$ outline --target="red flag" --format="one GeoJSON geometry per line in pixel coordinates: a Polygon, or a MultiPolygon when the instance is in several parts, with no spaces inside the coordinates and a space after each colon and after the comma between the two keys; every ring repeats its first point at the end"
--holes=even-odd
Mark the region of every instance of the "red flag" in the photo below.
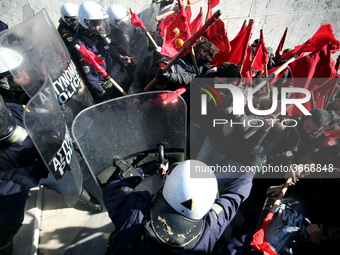
{"type": "MultiPolygon", "coordinates": [[[[325,106],[325,101],[327,96],[331,96],[332,95],[337,84],[339,78],[335,78],[327,80],[324,84],[312,91],[311,92],[311,100],[303,104],[302,105],[309,111],[310,111],[314,108],[322,108],[322,110],[325,106]]],[[[298,116],[302,114],[302,113],[299,108],[294,105],[287,110],[287,115],[291,117],[292,116],[298,116]]],[[[304,98],[304,94],[295,94],[293,98],[304,98]]]]}
{"type": "Polygon", "coordinates": [[[246,60],[245,58],[244,64],[243,66],[241,75],[243,79],[242,78],[242,82],[243,84],[252,85],[252,78],[253,76],[251,64],[252,62],[252,47],[250,46],[248,46],[246,60]]]}
{"type": "Polygon", "coordinates": [[[322,85],[324,82],[330,78],[335,78],[337,75],[334,65],[334,61],[331,56],[331,45],[324,45],[321,49],[299,59],[295,61],[288,65],[292,75],[293,79],[293,87],[302,87],[310,90],[311,91],[322,85]]]}
{"type": "Polygon", "coordinates": [[[333,146],[337,144],[335,140],[340,139],[340,130],[333,130],[329,131],[325,131],[324,134],[326,138],[325,139],[322,143],[322,146],[325,147],[329,147],[333,146]]]}
{"type": "MultiPolygon", "coordinates": [[[[287,114],[287,116],[291,117],[294,116],[299,116],[303,113],[302,112],[296,105],[294,105],[292,106],[286,110],[287,114]]],[[[308,110],[306,111],[311,111],[313,109],[312,104],[312,102],[314,102],[313,94],[311,92],[311,100],[309,100],[308,102],[301,104],[308,110]]],[[[293,99],[300,99],[305,97],[305,95],[300,93],[296,93],[292,98],[293,99]]]]}
{"type": "Polygon", "coordinates": [[[132,25],[134,25],[136,27],[140,27],[141,29],[145,29],[145,27],[142,21],[137,15],[135,12],[131,12],[131,21],[132,25]]]}
{"type": "Polygon", "coordinates": [[[155,103],[159,105],[160,104],[165,104],[163,105],[169,104],[173,102],[176,102],[175,99],[178,99],[178,95],[181,95],[185,93],[185,92],[189,89],[185,87],[181,87],[177,89],[176,89],[173,94],[172,92],[167,92],[160,95],[156,100],[151,100],[155,103]]]}
{"type": "Polygon", "coordinates": [[[271,221],[274,215],[274,213],[270,211],[267,215],[266,217],[261,223],[257,231],[253,236],[250,246],[251,246],[257,250],[263,252],[264,254],[277,255],[273,250],[266,238],[266,232],[271,221]]]}
{"type": "Polygon", "coordinates": [[[260,31],[260,39],[258,44],[254,53],[254,56],[255,60],[252,67],[262,72],[263,70],[263,66],[268,64],[269,59],[268,55],[268,51],[266,47],[264,41],[262,28],[260,31]]]}
{"type": "Polygon", "coordinates": [[[217,19],[217,21],[202,35],[206,38],[220,50],[224,52],[229,52],[231,47],[230,44],[227,34],[227,31],[225,30],[225,26],[224,22],[220,19],[217,19]]]}
{"type": "Polygon", "coordinates": [[[212,16],[212,9],[217,6],[220,2],[220,0],[208,0],[208,17],[206,18],[211,18],[212,16]]]}
{"type": "Polygon", "coordinates": [[[278,59],[280,58],[282,50],[283,50],[283,46],[285,42],[286,37],[288,29],[288,26],[285,30],[285,31],[282,37],[275,53],[275,57],[278,59]]]}
{"type": "Polygon", "coordinates": [[[332,78],[328,80],[318,88],[313,91],[312,92],[314,99],[315,104],[314,107],[322,108],[323,110],[326,97],[328,97],[329,98],[333,93],[338,82],[339,77],[335,78],[332,78]]]}
{"type": "Polygon", "coordinates": [[[84,61],[89,63],[95,67],[97,71],[105,77],[107,77],[110,75],[99,65],[101,65],[105,64],[103,60],[98,57],[97,55],[90,51],[86,49],[84,45],[82,45],[78,51],[84,56],[84,61]]]}
{"type": "Polygon", "coordinates": [[[313,52],[319,50],[324,46],[330,44],[331,44],[331,52],[333,53],[338,51],[340,46],[340,42],[335,38],[330,24],[323,24],[319,29],[313,36],[312,38],[305,43],[301,45],[297,46],[291,51],[285,54],[280,58],[283,59],[288,59],[292,56],[294,55],[298,55],[305,52],[313,52]]]}
{"type": "Polygon", "coordinates": [[[240,30],[236,36],[235,35],[235,39],[237,36],[245,31],[247,27],[246,22],[246,20],[245,20],[240,30]]]}
{"type": "Polygon", "coordinates": [[[288,178],[282,189],[280,193],[273,204],[264,220],[263,220],[255,233],[252,238],[250,246],[254,247],[255,249],[264,253],[265,254],[276,255],[276,254],[270,245],[267,239],[266,238],[266,233],[272,219],[273,219],[274,215],[274,214],[286,192],[288,187],[292,181],[292,178],[288,178]]]}
{"type": "Polygon", "coordinates": [[[172,21],[174,17],[174,14],[172,14],[168,16],[164,19],[163,19],[159,25],[159,28],[162,32],[163,37],[164,37],[164,33],[165,29],[172,21]]]}
{"type": "Polygon", "coordinates": [[[217,6],[220,2],[220,0],[208,0],[208,6],[211,10],[212,9],[217,6]]]}
{"type": "Polygon", "coordinates": [[[189,7],[186,9],[187,20],[190,27],[190,22],[192,15],[191,6],[187,6],[189,7]]]}
{"type": "Polygon", "coordinates": [[[184,43],[187,39],[191,37],[188,18],[184,8],[182,7],[174,17],[173,19],[166,21],[169,23],[164,23],[163,30],[163,43],[162,48],[160,53],[165,56],[174,57],[182,48],[184,43]]]}
{"type": "Polygon", "coordinates": [[[242,57],[244,52],[244,46],[248,43],[250,38],[246,36],[249,34],[250,36],[254,23],[253,23],[249,25],[242,31],[240,31],[238,35],[231,41],[230,40],[231,51],[229,52],[225,52],[221,51],[217,53],[211,63],[212,65],[219,66],[223,63],[226,62],[231,62],[235,64],[239,64],[243,61],[242,57]]]}
{"type": "Polygon", "coordinates": [[[203,12],[201,12],[203,11],[199,12],[196,18],[191,22],[189,26],[191,34],[194,34],[202,27],[203,23],[203,12]]]}

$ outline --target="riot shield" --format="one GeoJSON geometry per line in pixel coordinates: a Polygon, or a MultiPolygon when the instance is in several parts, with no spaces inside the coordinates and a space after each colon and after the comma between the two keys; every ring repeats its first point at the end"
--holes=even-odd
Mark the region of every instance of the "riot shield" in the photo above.
{"type": "MultiPolygon", "coordinates": [[[[23,59],[21,65],[17,68],[10,70],[16,81],[25,90],[29,97],[33,97],[45,81],[40,79],[42,71],[40,67],[43,61],[46,65],[47,71],[51,77],[53,82],[53,86],[69,129],[74,118],[83,108],[93,105],[93,100],[89,93],[72,60],[69,52],[45,9],[44,9],[36,15],[17,25],[12,27],[0,34],[0,47],[13,50],[23,59]]],[[[9,57],[1,56],[3,62],[7,62],[9,57]]]]}
{"type": "Polygon", "coordinates": [[[170,162],[184,160],[186,145],[186,105],[183,99],[178,95],[172,92],[158,92],[140,93],[114,99],[95,105],[84,110],[78,114],[73,123],[72,128],[72,134],[88,166],[97,177],[103,172],[112,166],[113,157],[117,156],[130,162],[134,167],[138,167],[149,162],[157,160],[157,145],[161,143],[165,145],[165,156],[170,162]]]}
{"type": "Polygon", "coordinates": [[[153,2],[152,2],[149,7],[143,10],[138,16],[140,16],[147,31],[151,33],[149,34],[153,34],[157,29],[157,22],[155,18],[160,14],[160,2],[157,3],[153,2]]]}
{"type": "MultiPolygon", "coordinates": [[[[147,37],[140,27],[134,27],[131,23],[130,17],[125,20],[120,22],[118,28],[112,28],[110,37],[112,41],[113,49],[117,50],[122,55],[131,57],[131,63],[127,66],[122,66],[119,61],[114,62],[110,72],[111,77],[119,83],[126,92],[127,90],[129,94],[141,92],[148,83],[150,78],[146,76],[151,68],[153,63],[153,55],[155,51],[154,47],[150,45],[149,39],[147,37]]],[[[146,9],[141,13],[146,30],[150,32],[149,28],[154,27],[151,31],[155,31],[157,24],[155,18],[158,14],[159,8],[159,4],[151,4],[150,8],[146,9]]]]}
{"type": "Polygon", "coordinates": [[[66,202],[69,206],[73,206],[78,200],[79,195],[82,189],[83,181],[82,171],[78,162],[76,154],[74,150],[70,133],[64,119],[63,114],[60,108],[54,92],[53,84],[49,76],[45,81],[42,87],[36,95],[31,98],[27,105],[24,115],[24,123],[29,135],[40,154],[60,191],[64,197],[66,202]]]}

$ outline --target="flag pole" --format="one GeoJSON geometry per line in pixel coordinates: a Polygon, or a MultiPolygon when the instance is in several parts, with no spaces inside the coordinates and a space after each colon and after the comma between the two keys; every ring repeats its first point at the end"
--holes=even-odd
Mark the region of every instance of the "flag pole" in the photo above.
{"type": "MultiPolygon", "coordinates": [[[[182,55],[197,41],[199,37],[201,37],[206,30],[215,23],[221,14],[221,10],[217,10],[213,15],[200,29],[185,42],[183,47],[177,54],[162,70],[163,73],[167,72],[171,67],[174,63],[175,64],[182,55]]],[[[158,81],[158,79],[154,78],[144,89],[144,91],[149,91],[158,81]]]]}
{"type": "Polygon", "coordinates": [[[279,194],[276,198],[275,202],[274,202],[269,211],[275,213],[275,212],[277,208],[280,204],[282,199],[285,195],[287,191],[289,186],[293,181],[293,180],[290,176],[286,181],[279,194]]]}
{"type": "MultiPolygon", "coordinates": [[[[269,82],[272,79],[282,71],[291,63],[295,61],[299,56],[300,55],[296,55],[294,56],[284,63],[277,69],[267,77],[269,82]]],[[[261,83],[256,86],[253,90],[253,93],[255,93],[259,90],[265,85],[267,81],[262,81],[261,83]]]]}
{"type": "MultiPolygon", "coordinates": [[[[161,50],[161,48],[160,48],[152,37],[150,33],[145,29],[147,28],[141,28],[141,29],[145,34],[151,43],[154,47],[157,52],[160,52],[161,50]]],[[[135,12],[131,9],[133,8],[130,8],[129,11],[131,15],[135,12]]]]}
{"type": "MultiPolygon", "coordinates": [[[[287,67],[288,65],[289,64],[295,61],[299,56],[300,55],[296,55],[294,56],[283,64],[266,78],[267,79],[263,81],[253,88],[253,94],[254,94],[264,86],[266,85],[266,83],[271,81],[271,79],[272,79],[287,67]]],[[[226,113],[230,114],[233,110],[233,106],[231,105],[225,109],[226,113]]],[[[248,136],[247,133],[243,136],[246,138],[247,138],[254,134],[256,131],[255,132],[248,136]]],[[[261,129],[259,128],[254,128],[251,130],[256,129],[261,129]]],[[[289,107],[288,105],[287,110],[289,107]]]]}

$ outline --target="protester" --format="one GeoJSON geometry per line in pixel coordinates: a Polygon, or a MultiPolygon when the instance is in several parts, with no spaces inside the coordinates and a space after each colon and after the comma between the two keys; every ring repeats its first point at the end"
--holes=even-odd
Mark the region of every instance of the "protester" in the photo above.
{"type": "Polygon", "coordinates": [[[196,43],[195,47],[195,53],[197,65],[199,71],[198,75],[195,68],[195,64],[189,54],[181,58],[173,65],[169,71],[163,72],[164,67],[170,62],[172,58],[166,57],[158,61],[157,66],[157,70],[154,77],[160,81],[156,84],[155,88],[159,90],[169,89],[170,90],[175,90],[180,87],[189,87],[192,80],[196,77],[200,77],[204,76],[209,69],[214,67],[208,64],[212,59],[217,51],[216,47],[207,40],[206,39],[202,39],[196,43]]]}
{"type": "Polygon", "coordinates": [[[321,143],[323,139],[323,133],[324,133],[323,129],[329,124],[331,120],[331,116],[326,110],[319,108],[314,108],[311,112],[310,110],[311,116],[304,116],[302,121],[298,124],[297,129],[300,135],[300,141],[295,151],[293,151],[293,155],[294,159],[293,162],[298,164],[303,163],[309,163],[314,162],[313,157],[315,151],[321,147],[321,143]]]}

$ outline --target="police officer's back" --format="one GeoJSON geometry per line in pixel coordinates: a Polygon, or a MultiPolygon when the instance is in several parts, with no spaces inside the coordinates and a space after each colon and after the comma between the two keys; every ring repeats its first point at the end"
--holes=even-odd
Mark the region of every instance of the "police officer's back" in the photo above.
{"type": "Polygon", "coordinates": [[[115,232],[111,235],[107,254],[211,254],[215,245],[235,215],[239,206],[249,195],[252,183],[253,174],[249,173],[236,179],[217,196],[217,183],[215,175],[209,171],[207,165],[201,162],[193,160],[189,160],[179,163],[171,172],[171,166],[163,188],[152,198],[148,191],[139,191],[135,190],[129,179],[124,179],[118,170],[110,179],[103,189],[104,202],[110,217],[115,226],[115,232]],[[195,177],[195,169],[199,172],[195,177]]]}

